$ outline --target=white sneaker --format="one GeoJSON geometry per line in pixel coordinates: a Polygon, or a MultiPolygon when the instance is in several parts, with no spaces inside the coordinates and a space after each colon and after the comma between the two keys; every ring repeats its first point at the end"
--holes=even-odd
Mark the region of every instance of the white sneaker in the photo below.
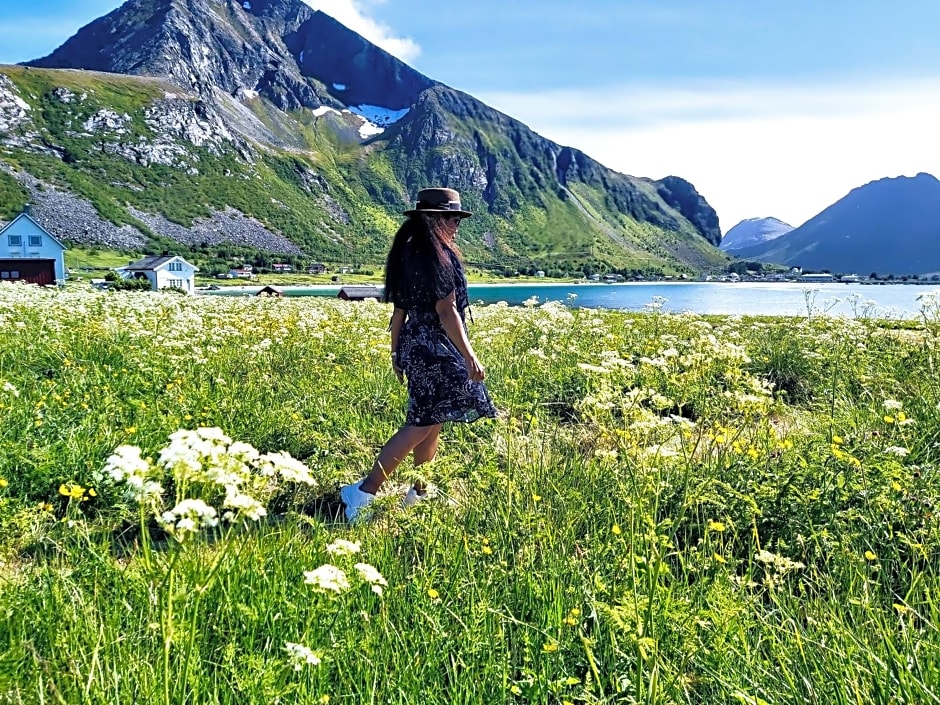
{"type": "Polygon", "coordinates": [[[372,512],[362,511],[375,500],[375,495],[361,490],[360,487],[365,478],[355,483],[344,486],[339,490],[340,497],[345,506],[345,514],[347,521],[351,524],[368,520],[372,512]]]}
{"type": "Polygon", "coordinates": [[[401,502],[404,508],[408,508],[413,506],[419,502],[436,497],[438,493],[437,488],[432,485],[426,485],[424,494],[419,494],[412,485],[401,502]]]}

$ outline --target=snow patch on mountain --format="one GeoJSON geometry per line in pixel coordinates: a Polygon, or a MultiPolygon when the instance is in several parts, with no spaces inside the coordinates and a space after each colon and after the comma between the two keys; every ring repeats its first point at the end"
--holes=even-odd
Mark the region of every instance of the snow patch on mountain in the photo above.
{"type": "Polygon", "coordinates": [[[349,106],[349,110],[355,114],[359,115],[374,125],[382,127],[387,127],[399,121],[409,112],[409,108],[405,108],[400,110],[393,110],[379,106],[365,105],[360,105],[356,106],[349,106]]]}
{"type": "Polygon", "coordinates": [[[720,249],[729,252],[741,249],[773,240],[784,235],[794,229],[791,225],[772,217],[765,218],[751,218],[742,221],[729,230],[721,241],[720,249]]]}

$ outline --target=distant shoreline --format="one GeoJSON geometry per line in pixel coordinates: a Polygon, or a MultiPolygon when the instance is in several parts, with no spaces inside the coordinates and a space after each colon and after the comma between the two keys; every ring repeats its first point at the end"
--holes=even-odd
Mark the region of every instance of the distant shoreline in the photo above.
{"type": "MultiPolygon", "coordinates": [[[[699,284],[727,285],[731,286],[745,284],[787,285],[808,286],[831,285],[845,286],[849,285],[878,286],[897,285],[930,286],[939,287],[940,283],[926,280],[909,280],[842,282],[837,280],[822,282],[744,280],[740,281],[660,280],[617,282],[591,281],[543,281],[537,280],[494,282],[467,283],[470,288],[493,288],[511,286],[564,287],[579,286],[661,286],[699,284]]],[[[372,286],[380,290],[384,289],[383,285],[369,282],[361,283],[344,282],[340,284],[264,284],[223,286],[213,289],[204,286],[195,288],[195,294],[219,295],[225,293],[235,293],[254,294],[268,286],[285,292],[302,290],[306,291],[337,292],[345,286],[372,286]]]]}

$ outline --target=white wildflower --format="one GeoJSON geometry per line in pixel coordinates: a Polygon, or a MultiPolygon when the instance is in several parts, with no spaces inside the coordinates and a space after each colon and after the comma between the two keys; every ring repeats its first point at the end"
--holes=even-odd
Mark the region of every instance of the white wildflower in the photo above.
{"type": "Polygon", "coordinates": [[[909,450],[903,447],[896,446],[885,447],[884,452],[885,454],[892,455],[899,457],[905,457],[910,454],[909,450]]]}
{"type": "Polygon", "coordinates": [[[883,405],[886,411],[898,410],[902,409],[903,405],[902,402],[895,400],[891,399],[883,400],[883,405]]]}
{"type": "Polygon", "coordinates": [[[267,515],[267,511],[262,503],[250,496],[240,492],[235,487],[228,487],[226,497],[223,503],[223,507],[234,511],[232,512],[226,512],[222,517],[228,521],[232,521],[237,516],[242,516],[253,521],[257,521],[267,515]]]}
{"type": "Polygon", "coordinates": [[[232,439],[228,436],[218,427],[200,427],[194,433],[200,438],[209,441],[213,441],[218,444],[224,445],[228,445],[232,443],[232,439]]]}
{"type": "Polygon", "coordinates": [[[11,394],[15,397],[19,397],[20,393],[18,389],[14,385],[8,381],[4,381],[2,386],[2,390],[11,394]]]}
{"type": "Polygon", "coordinates": [[[329,554],[339,556],[349,556],[361,552],[361,543],[357,541],[354,542],[343,539],[338,539],[327,546],[326,550],[329,554]]]}
{"type": "Polygon", "coordinates": [[[178,535],[181,540],[185,538],[187,533],[192,533],[203,528],[212,528],[218,525],[218,517],[215,509],[199,499],[185,499],[180,502],[171,510],[164,512],[158,520],[167,530],[178,535]]]}
{"type": "Polygon", "coordinates": [[[246,462],[251,462],[257,460],[260,454],[252,445],[241,441],[235,441],[229,446],[227,451],[228,455],[238,458],[246,462]]]}
{"type": "Polygon", "coordinates": [[[804,564],[765,550],[760,550],[755,556],[756,560],[769,566],[773,566],[778,573],[783,574],[793,570],[805,568],[804,564]]]}
{"type": "Polygon", "coordinates": [[[103,472],[117,483],[125,481],[129,477],[146,477],[151,470],[151,466],[147,460],[141,457],[141,449],[135,446],[123,445],[116,448],[106,461],[103,472]]]}
{"type": "Polygon", "coordinates": [[[358,563],[354,566],[364,580],[372,585],[372,591],[381,596],[383,593],[383,587],[389,586],[387,581],[374,566],[364,563],[358,563]]]}
{"type": "Polygon", "coordinates": [[[321,664],[321,658],[314,652],[306,646],[298,643],[285,642],[285,648],[288,653],[291,664],[295,670],[299,671],[306,665],[315,666],[321,664]]]}
{"type": "Polygon", "coordinates": [[[303,463],[284,452],[273,452],[260,456],[258,470],[263,476],[271,476],[278,473],[284,480],[292,482],[300,482],[311,486],[316,484],[309,468],[303,463]]]}
{"type": "Polygon", "coordinates": [[[325,564],[312,571],[304,571],[305,584],[311,585],[316,589],[322,592],[331,592],[340,593],[346,590],[350,587],[347,576],[344,571],[330,564],[325,564]]]}

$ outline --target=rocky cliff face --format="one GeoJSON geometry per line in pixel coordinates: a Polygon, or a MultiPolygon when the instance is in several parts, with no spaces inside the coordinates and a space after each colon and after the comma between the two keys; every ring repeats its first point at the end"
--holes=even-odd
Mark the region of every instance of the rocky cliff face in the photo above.
{"type": "MultiPolygon", "coordinates": [[[[34,151],[47,149],[77,169],[89,161],[88,145],[69,142],[86,138],[97,152],[142,167],[159,166],[177,170],[194,179],[211,176],[218,163],[234,156],[253,178],[276,178],[310,197],[317,214],[264,216],[265,209],[245,202],[240,212],[268,222],[272,232],[302,247],[356,247],[348,233],[377,227],[357,213],[356,203],[365,197],[394,214],[407,206],[418,189],[432,183],[457,187],[481,217],[479,240],[492,257],[546,248],[525,243],[534,233],[520,218],[526,212],[562,209],[584,220],[583,232],[573,231],[572,251],[599,232],[619,247],[649,251],[651,258],[666,264],[679,250],[686,265],[699,269],[722,258],[709,247],[718,243],[716,214],[688,182],[672,176],[650,188],[649,181],[613,172],[577,150],[544,139],[519,122],[458,91],[427,78],[300,0],[129,0],[123,6],[86,26],[49,56],[30,62],[30,66],[125,74],[158,79],[166,86],[137,112],[87,98],[89,92],[58,86],[34,108],[9,83],[0,83],[0,140],[34,151]],[[65,136],[29,133],[31,109],[71,112],[65,136]],[[631,241],[630,222],[649,225],[691,244],[665,253],[654,244],[631,241]],[[309,231],[304,244],[297,233],[277,230],[273,221],[286,222],[293,218],[309,231]]],[[[224,213],[225,203],[206,204],[208,213],[224,213]]],[[[146,231],[144,219],[126,211],[146,231]]],[[[290,206],[306,212],[309,203],[290,206]]],[[[238,172],[231,164],[221,171],[238,172]]]]}

